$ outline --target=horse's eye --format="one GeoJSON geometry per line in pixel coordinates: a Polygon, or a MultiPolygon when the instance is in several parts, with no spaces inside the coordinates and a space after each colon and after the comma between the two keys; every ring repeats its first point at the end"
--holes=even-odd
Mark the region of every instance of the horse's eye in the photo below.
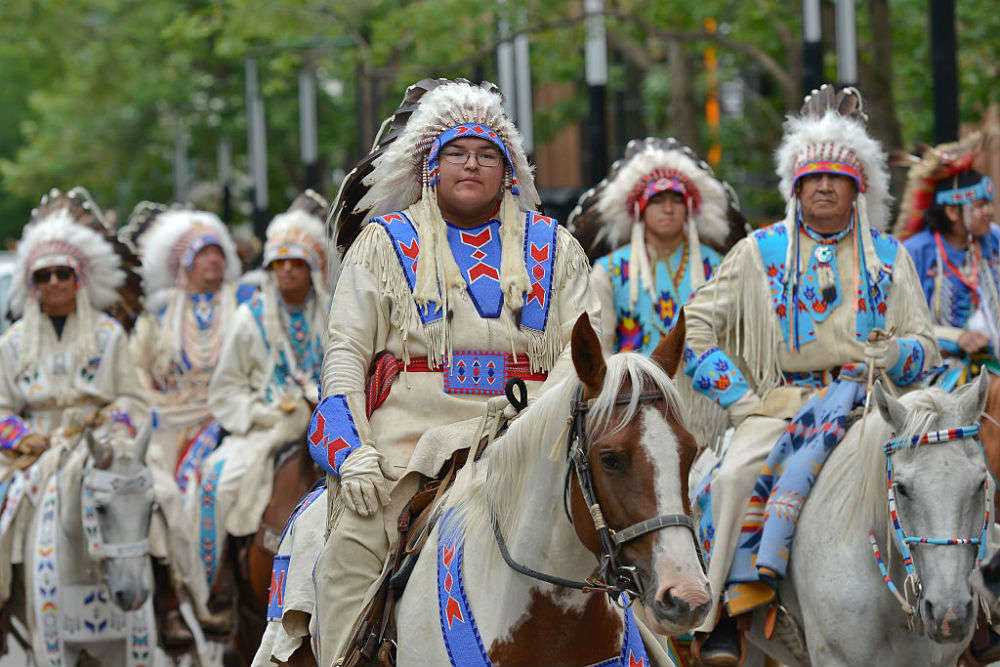
{"type": "Polygon", "coordinates": [[[895,489],[897,494],[905,498],[909,498],[908,488],[903,484],[898,482],[895,485],[895,489]]]}
{"type": "Polygon", "coordinates": [[[103,516],[106,514],[107,510],[106,506],[103,504],[99,504],[95,506],[95,510],[97,514],[103,516]]]}
{"type": "Polygon", "coordinates": [[[624,456],[620,453],[615,451],[605,451],[600,453],[600,461],[603,468],[608,471],[619,472],[624,470],[626,461],[624,456]]]}

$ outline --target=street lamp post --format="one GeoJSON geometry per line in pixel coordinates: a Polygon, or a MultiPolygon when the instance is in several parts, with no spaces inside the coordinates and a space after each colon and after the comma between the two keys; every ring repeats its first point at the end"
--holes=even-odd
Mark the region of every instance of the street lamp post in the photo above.
{"type": "Polygon", "coordinates": [[[836,0],[836,41],[839,84],[843,86],[856,86],[858,82],[857,37],[857,29],[855,9],[855,0],[836,0]]]}
{"type": "Polygon", "coordinates": [[[588,129],[590,168],[588,176],[591,185],[598,183],[605,174],[607,166],[606,107],[607,63],[607,54],[605,24],[603,13],[603,0],[584,0],[584,9],[586,16],[585,67],[585,76],[588,89],[589,106],[588,129]]]}
{"type": "Polygon", "coordinates": [[[929,15],[932,70],[934,98],[934,113],[935,143],[941,143],[958,140],[959,99],[956,58],[957,42],[955,27],[955,0],[930,0],[930,10],[929,15]]]}
{"type": "Polygon", "coordinates": [[[255,233],[262,239],[265,235],[268,218],[268,195],[266,143],[264,108],[259,86],[257,60],[255,56],[247,56],[245,63],[248,141],[253,182],[253,217],[255,233]]]}
{"type": "Polygon", "coordinates": [[[319,175],[317,129],[316,88],[315,70],[308,64],[298,73],[300,138],[300,154],[304,172],[304,183],[306,188],[319,189],[319,175]]]}
{"type": "Polygon", "coordinates": [[[808,94],[811,90],[819,88],[823,82],[823,65],[822,26],[820,6],[820,0],[803,0],[803,95],[808,94]]]}

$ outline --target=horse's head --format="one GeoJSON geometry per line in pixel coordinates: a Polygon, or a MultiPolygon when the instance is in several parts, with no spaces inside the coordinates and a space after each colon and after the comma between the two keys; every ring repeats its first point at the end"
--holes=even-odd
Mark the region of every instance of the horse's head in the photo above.
{"type": "Polygon", "coordinates": [[[134,447],[128,447],[132,427],[113,424],[96,437],[89,429],[84,435],[89,454],[81,479],[81,500],[84,535],[90,557],[100,561],[101,573],[115,603],[124,611],[133,611],[142,606],[149,594],[147,555],[150,521],[155,501],[151,472],[144,462],[151,435],[151,422],[147,422],[134,441],[134,447]]]}
{"type": "Polygon", "coordinates": [[[685,330],[683,313],[673,331],[665,337],[648,360],[636,354],[619,354],[605,360],[597,337],[585,315],[576,322],[571,344],[574,367],[583,386],[583,399],[590,402],[585,432],[575,443],[586,457],[599,510],[589,507],[580,483],[580,465],[576,469],[577,484],[572,484],[571,513],[578,538],[601,559],[607,559],[608,541],[595,526],[603,519],[610,529],[611,545],[618,570],[628,574],[641,605],[640,614],[652,630],[665,634],[682,632],[700,624],[711,606],[710,588],[702,566],[690,512],[687,482],[697,445],[681,420],[677,394],[670,379],[682,359],[685,330]]]}
{"type": "MultiPolygon", "coordinates": [[[[967,579],[976,564],[978,546],[965,544],[949,545],[922,543],[912,540],[921,537],[947,540],[983,537],[987,501],[992,507],[988,472],[981,447],[975,438],[956,433],[940,442],[898,446],[891,454],[891,478],[899,522],[912,554],[914,568],[920,583],[920,595],[915,606],[931,639],[940,642],[966,641],[976,619],[977,606],[967,579]]],[[[982,377],[949,395],[934,389],[909,394],[900,400],[893,399],[879,384],[874,387],[873,397],[881,415],[895,433],[906,437],[978,424],[987,398],[988,382],[982,377]]]]}

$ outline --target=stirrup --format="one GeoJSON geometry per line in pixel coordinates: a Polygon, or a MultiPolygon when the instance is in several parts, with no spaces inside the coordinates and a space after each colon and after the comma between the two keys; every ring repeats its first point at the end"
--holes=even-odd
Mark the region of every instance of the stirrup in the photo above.
{"type": "MultiPolygon", "coordinates": [[[[745,662],[747,655],[745,633],[749,626],[749,616],[729,619],[735,624],[737,650],[738,655],[735,661],[705,663],[702,656],[702,650],[706,641],[711,633],[695,632],[690,647],[690,653],[693,664],[705,667],[741,667],[745,662]]],[[[720,619],[724,612],[720,609],[720,619]]]]}

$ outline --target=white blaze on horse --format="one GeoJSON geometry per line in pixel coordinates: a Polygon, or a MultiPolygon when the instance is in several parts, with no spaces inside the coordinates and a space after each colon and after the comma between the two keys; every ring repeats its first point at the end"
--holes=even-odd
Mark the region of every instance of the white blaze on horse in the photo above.
{"type": "Polygon", "coordinates": [[[113,422],[95,438],[89,429],[76,447],[46,454],[59,457],[59,464],[42,488],[25,538],[25,585],[26,615],[36,663],[43,667],[74,666],[84,652],[102,665],[132,667],[150,665],[153,661],[156,637],[151,598],[152,580],[148,552],[150,518],[155,504],[151,470],[143,463],[150,438],[150,425],[146,425],[130,446],[130,426],[113,422]]]}
{"type": "MultiPolygon", "coordinates": [[[[658,634],[681,633],[703,621],[711,600],[688,504],[687,477],[697,446],[683,424],[677,394],[670,378],[682,358],[684,318],[648,359],[628,352],[604,359],[597,338],[585,314],[575,325],[571,346],[576,375],[547,390],[490,445],[480,461],[467,464],[442,503],[438,521],[421,553],[397,610],[399,667],[450,664],[477,665],[557,664],[562,665],[649,665],[633,615],[658,634]],[[607,594],[576,589],[597,578],[635,598],[628,613],[607,594]]],[[[647,632],[649,655],[665,655],[647,632]]],[[[613,599],[627,599],[620,591],[613,599]]]]}
{"type": "Polygon", "coordinates": [[[808,665],[841,666],[856,665],[952,667],[968,645],[974,628],[979,604],[967,581],[979,558],[993,491],[982,448],[976,436],[989,385],[980,379],[949,395],[937,389],[915,390],[896,401],[879,384],[872,389],[875,406],[862,435],[860,422],[855,423],[824,465],[799,518],[791,554],[789,575],[780,586],[780,601],[803,631],[804,650],[794,650],[795,641],[766,640],[763,635],[764,613],[757,611],[749,640],[786,665],[798,667],[808,665]],[[887,568],[887,582],[874,555],[872,537],[887,568]],[[890,496],[900,525],[897,532],[890,511],[890,496]]]}

